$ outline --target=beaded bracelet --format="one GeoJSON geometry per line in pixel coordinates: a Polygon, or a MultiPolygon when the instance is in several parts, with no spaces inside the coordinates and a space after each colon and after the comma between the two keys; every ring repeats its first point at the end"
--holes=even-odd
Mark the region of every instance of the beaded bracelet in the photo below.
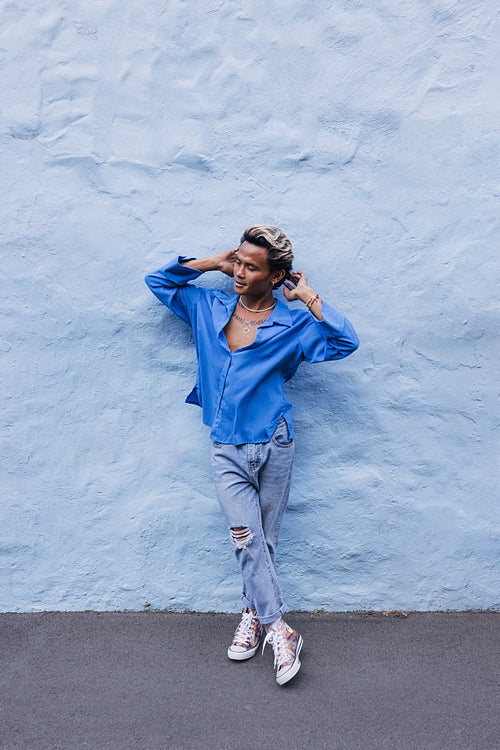
{"type": "Polygon", "coordinates": [[[312,305],[313,305],[315,301],[319,299],[319,294],[315,294],[314,296],[310,298],[306,304],[307,309],[310,311],[311,311],[312,305]]]}

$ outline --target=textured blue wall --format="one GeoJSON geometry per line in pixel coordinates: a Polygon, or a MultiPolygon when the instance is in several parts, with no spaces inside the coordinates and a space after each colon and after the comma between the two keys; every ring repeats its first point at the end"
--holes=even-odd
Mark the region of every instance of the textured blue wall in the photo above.
{"type": "MultiPolygon", "coordinates": [[[[225,525],[213,496],[207,429],[201,426],[201,410],[182,403],[194,380],[195,362],[190,331],[149,294],[142,277],[176,251],[199,255],[235,245],[244,226],[257,221],[281,225],[294,241],[298,266],[325,298],[349,316],[360,334],[361,350],[344,362],[302,367],[288,390],[295,407],[297,454],[294,486],[283,527],[279,568],[288,606],[303,609],[457,609],[499,607],[498,557],[500,529],[495,491],[495,384],[498,380],[498,310],[493,279],[499,239],[499,14],[497,2],[370,0],[325,3],[210,0],[206,2],[115,0],[4,1],[0,13],[2,193],[2,295],[1,368],[5,390],[0,541],[0,610],[157,608],[238,610],[239,578],[225,525]]],[[[203,283],[226,283],[214,274],[203,283]]]]}

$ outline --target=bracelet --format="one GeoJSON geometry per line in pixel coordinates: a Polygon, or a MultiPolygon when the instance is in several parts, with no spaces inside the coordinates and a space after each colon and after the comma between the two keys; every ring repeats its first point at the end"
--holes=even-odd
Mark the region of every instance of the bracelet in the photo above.
{"type": "Polygon", "coordinates": [[[310,311],[311,311],[312,305],[313,305],[315,301],[319,299],[319,294],[315,294],[314,296],[310,298],[306,304],[307,309],[310,311]]]}

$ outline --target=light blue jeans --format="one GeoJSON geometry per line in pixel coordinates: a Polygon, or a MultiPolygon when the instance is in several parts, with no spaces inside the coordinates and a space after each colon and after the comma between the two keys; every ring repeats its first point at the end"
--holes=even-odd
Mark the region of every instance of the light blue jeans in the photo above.
{"type": "Polygon", "coordinates": [[[274,563],[282,517],[288,500],[293,463],[294,443],[289,437],[287,423],[282,417],[270,441],[263,443],[234,445],[212,442],[212,461],[214,469],[216,490],[219,502],[230,528],[231,536],[243,579],[243,589],[242,598],[246,606],[256,611],[261,623],[268,624],[279,618],[286,610],[276,575],[274,563]]]}

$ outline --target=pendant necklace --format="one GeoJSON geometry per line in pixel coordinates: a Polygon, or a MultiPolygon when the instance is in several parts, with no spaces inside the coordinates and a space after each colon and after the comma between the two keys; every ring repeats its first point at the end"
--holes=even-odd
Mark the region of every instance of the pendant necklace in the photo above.
{"type": "Polygon", "coordinates": [[[233,312],[233,317],[244,325],[243,332],[248,333],[251,331],[250,326],[257,326],[263,323],[267,319],[261,319],[254,321],[246,321],[243,317],[239,316],[236,312],[233,312]]]}
{"type": "MultiPolygon", "coordinates": [[[[234,311],[233,316],[234,314],[235,319],[244,324],[243,333],[250,333],[250,326],[256,326],[260,325],[265,322],[266,318],[261,319],[257,320],[249,321],[240,316],[234,311]]],[[[270,307],[259,310],[254,310],[244,305],[240,295],[239,301],[243,308],[251,312],[266,312],[273,309],[276,306],[277,300],[275,300],[274,304],[270,307]]]]}

